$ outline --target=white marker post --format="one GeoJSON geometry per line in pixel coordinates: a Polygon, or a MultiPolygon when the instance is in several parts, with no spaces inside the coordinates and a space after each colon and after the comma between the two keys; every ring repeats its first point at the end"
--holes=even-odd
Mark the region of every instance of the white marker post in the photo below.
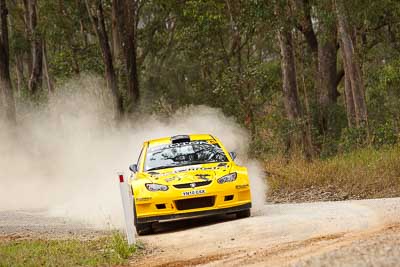
{"type": "Polygon", "coordinates": [[[135,238],[134,231],[135,233],[134,221],[133,202],[133,198],[132,191],[129,184],[125,181],[124,182],[124,177],[123,173],[118,173],[122,203],[123,207],[125,222],[125,228],[128,242],[129,246],[135,243],[135,238]]]}

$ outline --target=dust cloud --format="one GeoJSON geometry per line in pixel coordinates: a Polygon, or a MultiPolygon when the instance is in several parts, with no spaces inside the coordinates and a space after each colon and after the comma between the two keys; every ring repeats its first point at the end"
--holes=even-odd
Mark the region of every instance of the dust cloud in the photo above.
{"type": "Polygon", "coordinates": [[[256,211],[264,202],[266,188],[262,168],[256,161],[246,158],[249,142],[247,132],[236,123],[233,118],[226,117],[220,110],[204,106],[193,106],[182,109],[167,118],[152,116],[136,116],[135,120],[116,127],[112,122],[109,97],[105,92],[102,80],[92,76],[83,76],[67,83],[57,90],[60,94],[53,96],[45,107],[18,106],[18,114],[19,124],[18,131],[12,131],[6,128],[5,124],[0,124],[0,210],[31,209],[42,209],[53,216],[60,216],[84,222],[99,227],[120,227],[123,221],[117,176],[117,172],[122,171],[129,175],[128,166],[136,161],[143,141],[154,138],[189,133],[210,133],[220,138],[229,150],[238,152],[238,161],[248,166],[251,180],[254,207],[256,211]]]}

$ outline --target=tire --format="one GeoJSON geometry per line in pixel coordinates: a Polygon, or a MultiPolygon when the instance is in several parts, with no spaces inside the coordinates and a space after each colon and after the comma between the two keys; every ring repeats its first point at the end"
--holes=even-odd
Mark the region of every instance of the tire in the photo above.
{"type": "Polygon", "coordinates": [[[237,219],[245,218],[250,217],[251,213],[250,209],[245,209],[247,210],[241,210],[243,211],[236,212],[236,215],[237,219]]]}
{"type": "Polygon", "coordinates": [[[153,232],[152,223],[138,223],[137,221],[137,217],[135,201],[133,200],[134,218],[134,223],[136,231],[139,236],[152,234],[153,232]]]}
{"type": "Polygon", "coordinates": [[[145,223],[143,224],[136,224],[136,231],[139,236],[152,234],[153,232],[152,223],[145,223]]]}

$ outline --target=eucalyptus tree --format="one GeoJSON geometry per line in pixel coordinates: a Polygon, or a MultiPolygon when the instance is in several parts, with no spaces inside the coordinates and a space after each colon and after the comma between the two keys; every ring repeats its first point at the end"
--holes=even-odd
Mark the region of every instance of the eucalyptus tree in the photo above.
{"type": "MultiPolygon", "coordinates": [[[[12,86],[10,76],[9,44],[8,27],[8,10],[6,4],[6,0],[0,0],[0,92],[1,96],[0,103],[4,108],[5,116],[4,116],[8,123],[15,124],[16,118],[15,104],[12,86]]],[[[0,111],[3,111],[0,105],[0,111]]]]}
{"type": "Polygon", "coordinates": [[[43,47],[42,49],[43,42],[42,37],[40,31],[38,27],[38,19],[37,10],[38,12],[37,0],[23,0],[25,9],[25,20],[26,30],[30,42],[31,56],[31,68],[28,86],[31,94],[36,95],[38,91],[41,87],[43,72],[43,47]]]}
{"type": "Polygon", "coordinates": [[[120,120],[123,114],[123,104],[121,94],[118,88],[118,83],[113,60],[109,39],[106,27],[105,18],[102,0],[86,0],[86,7],[92,23],[95,34],[96,33],[102,54],[103,63],[104,63],[105,78],[107,83],[107,87],[112,96],[113,105],[114,109],[114,116],[116,120],[120,120]]]}
{"type": "Polygon", "coordinates": [[[137,62],[137,28],[139,21],[139,11],[144,2],[139,0],[112,0],[113,21],[115,18],[115,24],[113,24],[113,42],[115,54],[113,58],[118,58],[115,56],[120,56],[117,51],[122,50],[122,56],[124,65],[126,82],[126,92],[127,98],[125,108],[128,113],[133,112],[137,107],[139,103],[139,82],[137,62]]]}

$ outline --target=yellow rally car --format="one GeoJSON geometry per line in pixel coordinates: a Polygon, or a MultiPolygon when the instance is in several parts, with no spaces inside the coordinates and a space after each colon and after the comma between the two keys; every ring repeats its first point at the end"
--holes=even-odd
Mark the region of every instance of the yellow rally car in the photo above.
{"type": "Polygon", "coordinates": [[[182,135],[158,139],[145,142],[137,163],[129,166],[133,174],[130,180],[134,199],[135,224],[138,235],[147,234],[153,232],[152,225],[155,222],[210,215],[235,213],[238,218],[250,217],[251,200],[250,187],[247,168],[235,164],[234,160],[236,156],[234,152],[229,153],[217,138],[207,134],[196,134],[192,135],[182,135]]]}

